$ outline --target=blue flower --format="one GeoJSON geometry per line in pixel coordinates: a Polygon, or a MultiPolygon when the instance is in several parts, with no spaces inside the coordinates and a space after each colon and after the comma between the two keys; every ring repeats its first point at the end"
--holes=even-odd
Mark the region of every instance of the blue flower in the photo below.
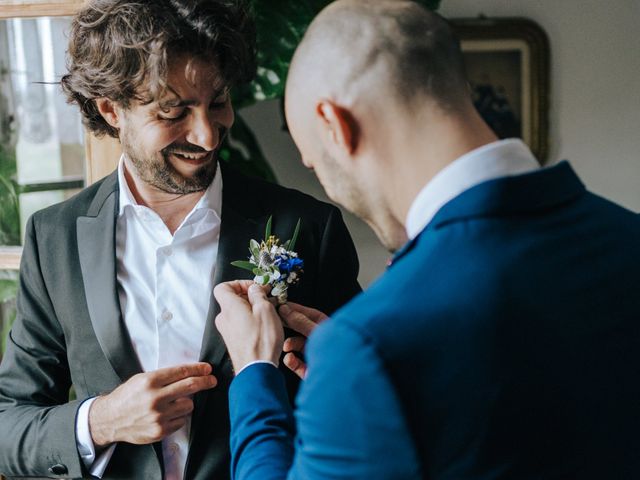
{"type": "Polygon", "coordinates": [[[288,273],[299,270],[303,268],[304,264],[303,260],[299,258],[283,256],[280,256],[276,261],[276,265],[277,265],[281,273],[288,273]]]}

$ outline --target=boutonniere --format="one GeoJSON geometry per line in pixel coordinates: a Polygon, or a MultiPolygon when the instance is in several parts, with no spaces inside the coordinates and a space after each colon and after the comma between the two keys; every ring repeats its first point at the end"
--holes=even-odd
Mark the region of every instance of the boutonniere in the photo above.
{"type": "Polygon", "coordinates": [[[249,245],[250,256],[248,261],[241,260],[230,262],[234,266],[250,271],[254,274],[254,282],[260,285],[268,285],[272,286],[271,295],[277,298],[280,304],[286,303],[288,286],[298,283],[303,272],[304,262],[294,250],[300,228],[300,218],[298,221],[291,239],[281,244],[279,239],[271,234],[272,222],[272,216],[270,216],[266,224],[264,241],[259,242],[251,238],[249,245]]]}

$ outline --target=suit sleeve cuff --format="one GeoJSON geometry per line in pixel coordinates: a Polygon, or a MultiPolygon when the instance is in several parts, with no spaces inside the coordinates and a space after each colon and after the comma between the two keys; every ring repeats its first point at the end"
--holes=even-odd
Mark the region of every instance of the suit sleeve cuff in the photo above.
{"type": "Polygon", "coordinates": [[[79,454],[85,467],[92,476],[100,478],[102,477],[115,450],[116,444],[111,445],[97,455],[90,431],[89,424],[89,411],[96,398],[95,396],[83,402],[78,411],[76,419],[76,442],[79,454]]]}

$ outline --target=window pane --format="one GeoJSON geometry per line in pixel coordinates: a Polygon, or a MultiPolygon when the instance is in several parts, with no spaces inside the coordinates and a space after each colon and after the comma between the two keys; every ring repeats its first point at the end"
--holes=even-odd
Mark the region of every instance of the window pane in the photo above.
{"type": "Polygon", "coordinates": [[[59,86],[59,80],[66,70],[65,53],[70,19],[66,17],[42,17],[31,19],[16,18],[0,21],[0,245],[18,245],[27,219],[35,211],[62,200],[70,195],[65,190],[82,187],[84,175],[84,134],[79,110],[67,104],[59,86]]]}

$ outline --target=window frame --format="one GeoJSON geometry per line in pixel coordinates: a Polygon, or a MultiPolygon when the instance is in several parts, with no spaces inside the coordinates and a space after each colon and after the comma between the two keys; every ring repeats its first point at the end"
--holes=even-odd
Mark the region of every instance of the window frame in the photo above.
{"type": "MultiPolygon", "coordinates": [[[[114,170],[120,157],[120,145],[117,139],[107,138],[97,138],[85,130],[85,185],[89,185],[102,178],[114,170]]],[[[73,16],[83,4],[85,0],[48,0],[34,1],[8,0],[9,4],[0,4],[0,20],[15,18],[29,18],[51,16],[73,16]]],[[[22,253],[22,247],[0,246],[0,270],[19,270],[20,261],[22,253]]]]}

